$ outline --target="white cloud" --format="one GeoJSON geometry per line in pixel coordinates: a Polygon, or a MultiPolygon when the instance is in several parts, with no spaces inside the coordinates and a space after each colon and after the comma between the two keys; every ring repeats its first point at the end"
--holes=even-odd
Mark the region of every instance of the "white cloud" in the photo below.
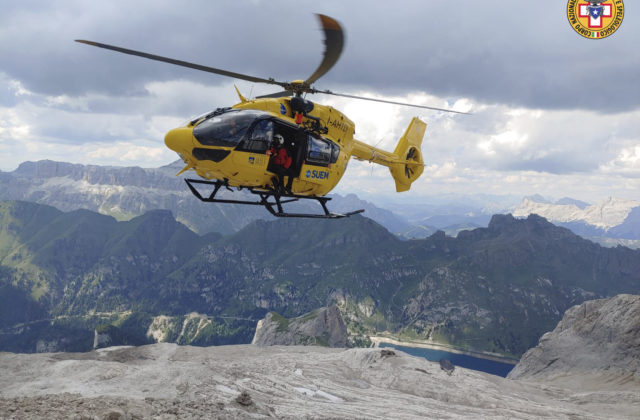
{"type": "Polygon", "coordinates": [[[167,149],[163,143],[137,142],[92,143],[77,145],[35,141],[12,141],[0,143],[0,148],[3,152],[0,156],[0,166],[14,168],[20,163],[27,160],[34,161],[46,159],[75,163],[112,166],[127,166],[158,167],[166,164],[176,159],[175,153],[167,149]],[[22,159],[16,159],[17,155],[27,157],[22,159]]]}
{"type": "Polygon", "coordinates": [[[14,94],[16,96],[33,96],[34,94],[30,91],[24,88],[21,82],[17,80],[9,80],[8,84],[9,88],[14,94]]]}
{"type": "MultiPolygon", "coordinates": [[[[473,115],[458,115],[320,95],[309,98],[336,107],[354,121],[358,139],[391,151],[412,117],[418,115],[429,124],[422,147],[426,172],[412,187],[411,195],[426,196],[440,194],[473,192],[527,194],[539,193],[549,196],[570,196],[595,202],[603,196],[614,195],[634,199],[639,192],[640,152],[636,138],[639,130],[640,112],[602,115],[594,112],[515,109],[460,99],[452,105],[442,98],[420,92],[391,98],[398,101],[471,110],[473,115]]],[[[15,90],[16,106],[0,108],[0,169],[11,170],[25,160],[51,159],[85,164],[159,166],[173,161],[177,157],[163,145],[164,134],[196,114],[237,102],[232,82],[219,86],[207,86],[193,81],[176,80],[148,83],[143,90],[146,94],[129,97],[113,97],[102,94],[44,96],[15,90]]],[[[352,161],[337,191],[341,193],[388,194],[399,199],[407,196],[395,195],[395,186],[387,168],[365,162],[352,161]]],[[[239,86],[244,95],[253,96],[271,91],[242,81],[239,86]]],[[[353,94],[384,98],[373,91],[358,91],[353,94]]]]}
{"type": "Polygon", "coordinates": [[[7,108],[0,108],[0,144],[14,140],[23,140],[29,136],[31,130],[29,124],[21,118],[20,114],[15,109],[7,108]]]}
{"type": "Polygon", "coordinates": [[[636,145],[636,146],[627,147],[619,150],[618,154],[615,159],[602,165],[600,171],[606,174],[613,174],[623,176],[640,178],[640,146],[636,145]]]}
{"type": "MultiPolygon", "coordinates": [[[[412,117],[417,114],[428,123],[423,149],[425,173],[412,187],[410,196],[474,192],[527,194],[540,193],[550,196],[571,196],[595,202],[604,195],[616,195],[633,199],[639,189],[638,178],[640,151],[635,140],[640,112],[602,115],[593,112],[514,109],[461,99],[451,105],[444,99],[422,93],[414,93],[395,97],[390,100],[470,110],[474,115],[457,115],[319,95],[310,99],[334,106],[354,121],[358,139],[391,151],[412,117]],[[538,169],[533,163],[559,157],[547,165],[555,165],[557,176],[541,163],[538,169]],[[575,172],[582,160],[588,162],[584,170],[575,172]]],[[[158,166],[174,161],[176,156],[163,145],[164,133],[183,123],[194,114],[237,102],[233,83],[212,87],[189,80],[148,83],[144,88],[146,94],[130,97],[112,97],[102,94],[44,96],[15,90],[18,101],[15,106],[0,108],[0,169],[11,170],[24,160],[52,159],[84,164],[158,166]]],[[[395,185],[387,168],[365,162],[352,161],[337,191],[341,193],[388,194],[395,200],[404,200],[408,195],[395,194],[395,185]]],[[[245,96],[262,94],[270,90],[244,82],[239,86],[245,96]]],[[[372,91],[358,91],[353,94],[383,98],[372,91]]]]}
{"type": "Polygon", "coordinates": [[[483,140],[478,143],[478,148],[487,155],[492,156],[497,155],[499,150],[507,150],[511,153],[519,151],[526,143],[529,137],[526,133],[521,133],[515,130],[510,130],[491,136],[488,140],[483,140]]]}
{"type": "Polygon", "coordinates": [[[102,144],[84,145],[79,148],[86,155],[90,161],[116,162],[120,165],[137,165],[141,162],[167,162],[167,159],[175,159],[175,153],[167,150],[164,145],[145,146],[134,143],[120,142],[112,144],[102,144]]]}

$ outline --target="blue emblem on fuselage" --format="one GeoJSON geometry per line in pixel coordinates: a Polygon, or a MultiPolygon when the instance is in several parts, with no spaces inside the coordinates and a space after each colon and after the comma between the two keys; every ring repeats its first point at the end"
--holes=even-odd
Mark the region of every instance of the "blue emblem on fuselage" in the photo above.
{"type": "Polygon", "coordinates": [[[285,115],[286,113],[286,109],[284,105],[284,104],[281,103],[280,106],[280,111],[282,115],[285,115]]]}
{"type": "Polygon", "coordinates": [[[255,161],[254,157],[249,157],[248,160],[250,164],[254,164],[254,159],[255,161]]]}

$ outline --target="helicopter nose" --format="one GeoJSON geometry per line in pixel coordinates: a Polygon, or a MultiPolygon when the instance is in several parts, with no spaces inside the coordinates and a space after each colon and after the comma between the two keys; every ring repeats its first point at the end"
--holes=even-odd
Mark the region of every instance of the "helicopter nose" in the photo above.
{"type": "Polygon", "coordinates": [[[178,153],[182,153],[189,152],[193,146],[192,141],[192,128],[181,127],[170,130],[165,136],[165,143],[168,148],[178,153]]]}

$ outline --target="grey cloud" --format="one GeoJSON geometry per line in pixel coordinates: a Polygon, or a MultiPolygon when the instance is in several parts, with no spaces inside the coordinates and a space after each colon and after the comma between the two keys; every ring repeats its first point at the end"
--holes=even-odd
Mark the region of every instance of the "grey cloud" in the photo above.
{"type": "MultiPolygon", "coordinates": [[[[248,2],[216,4],[209,2],[192,2],[190,7],[179,6],[174,2],[151,2],[123,3],[84,3],[75,8],[68,8],[48,2],[41,7],[21,11],[21,18],[15,23],[5,14],[0,45],[0,53],[9,58],[0,65],[7,74],[24,82],[28,88],[46,94],[81,94],[88,91],[105,92],[121,95],[139,95],[145,82],[183,78],[215,85],[228,82],[226,78],[99,49],[72,42],[77,38],[94,40],[194,62],[251,74],[288,77],[290,72],[274,72],[283,59],[274,54],[279,52],[277,42],[282,42],[287,51],[284,55],[290,55],[292,46],[287,44],[292,27],[271,24],[286,19],[286,14],[266,10],[247,14],[248,2]],[[51,14],[58,14],[58,22],[50,20],[51,14]]],[[[302,48],[294,54],[303,63],[310,61],[306,49],[302,48]]],[[[318,38],[314,59],[319,60],[321,44],[318,38]]],[[[305,16],[310,23],[317,25],[312,16],[305,16]]],[[[265,5],[257,4],[256,11],[265,5]]]]}
{"type": "MultiPolygon", "coordinates": [[[[578,132],[573,136],[565,138],[547,133],[549,137],[542,137],[538,135],[528,140],[526,146],[516,150],[505,148],[495,147],[495,155],[489,156],[480,155],[476,162],[482,164],[491,169],[501,171],[529,171],[544,172],[554,174],[593,173],[602,165],[615,157],[615,151],[610,148],[608,143],[597,137],[589,138],[581,138],[578,132]]],[[[550,131],[557,127],[545,127],[550,131]]]]}
{"type": "Polygon", "coordinates": [[[214,85],[224,83],[224,78],[100,50],[71,42],[75,38],[87,38],[258,76],[288,80],[307,77],[319,62],[322,49],[320,32],[312,12],[319,10],[341,20],[346,31],[346,49],[335,69],[318,82],[318,87],[347,91],[360,88],[376,89],[385,94],[401,94],[417,89],[445,97],[467,97],[477,101],[535,108],[594,109],[607,113],[638,107],[640,103],[640,87],[637,70],[640,66],[640,54],[636,46],[640,28],[630,24],[640,13],[629,7],[621,30],[608,39],[597,41],[587,40],[574,33],[566,20],[564,6],[531,7],[523,3],[489,0],[481,2],[411,0],[371,6],[370,2],[327,2],[320,6],[313,2],[281,1],[191,2],[186,5],[173,2],[138,2],[78,3],[32,2],[22,9],[11,11],[1,19],[0,53],[5,57],[0,69],[29,88],[48,94],[80,94],[87,91],[109,92],[120,95],[137,95],[146,81],[184,78],[214,85]]]}
{"type": "Polygon", "coordinates": [[[351,83],[367,83],[392,92],[413,86],[441,96],[470,97],[478,101],[536,108],[596,109],[611,112],[638,106],[640,95],[637,70],[640,60],[635,44],[638,30],[629,24],[624,27],[625,31],[601,42],[581,38],[569,28],[563,8],[533,8],[520,2],[448,2],[423,2],[409,14],[401,7],[385,21],[387,10],[374,11],[369,18],[377,22],[389,22],[389,25],[359,26],[353,36],[351,46],[357,43],[358,48],[348,49],[344,59],[347,67],[359,70],[340,73],[351,83]]]}

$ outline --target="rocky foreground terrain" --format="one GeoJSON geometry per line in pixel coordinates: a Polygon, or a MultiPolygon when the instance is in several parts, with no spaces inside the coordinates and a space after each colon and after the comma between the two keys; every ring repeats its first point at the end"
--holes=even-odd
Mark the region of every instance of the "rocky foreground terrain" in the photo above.
{"type": "Polygon", "coordinates": [[[636,418],[640,410],[640,388],[621,387],[614,383],[602,382],[597,390],[551,386],[545,383],[517,381],[459,368],[448,374],[439,364],[385,349],[334,349],[319,347],[261,347],[250,345],[210,347],[193,347],[163,343],[137,347],[113,347],[86,353],[0,354],[0,418],[99,419],[280,418],[284,419],[317,418],[379,419],[443,418],[566,419],[636,418]]]}
{"type": "MultiPolygon", "coordinates": [[[[612,298],[590,301],[569,309],[554,331],[543,336],[538,346],[527,352],[508,378],[457,368],[442,360],[437,363],[388,349],[368,348],[343,349],[314,346],[271,346],[245,345],[206,347],[179,346],[172,343],[161,343],[137,347],[110,347],[86,353],[0,354],[0,419],[42,418],[53,419],[129,419],[274,418],[286,419],[317,418],[377,419],[446,418],[534,419],[638,419],[640,411],[640,296],[620,295],[612,298]]],[[[341,324],[333,307],[293,320],[268,316],[258,341],[264,345],[282,336],[283,330],[305,333],[307,337],[333,337],[327,326],[341,324]]]]}

